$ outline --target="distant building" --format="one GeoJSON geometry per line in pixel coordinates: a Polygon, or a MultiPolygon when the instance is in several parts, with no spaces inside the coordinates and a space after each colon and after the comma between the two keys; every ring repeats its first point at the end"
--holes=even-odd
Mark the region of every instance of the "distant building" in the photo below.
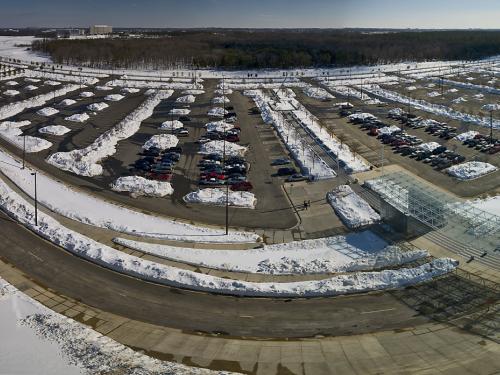
{"type": "Polygon", "coordinates": [[[92,25],[94,26],[90,26],[90,35],[97,35],[110,34],[114,31],[113,30],[112,26],[104,25],[92,25]]]}
{"type": "Polygon", "coordinates": [[[58,29],[56,32],[57,37],[60,38],[71,38],[75,37],[84,36],[85,34],[85,30],[83,29],[58,29]]]}

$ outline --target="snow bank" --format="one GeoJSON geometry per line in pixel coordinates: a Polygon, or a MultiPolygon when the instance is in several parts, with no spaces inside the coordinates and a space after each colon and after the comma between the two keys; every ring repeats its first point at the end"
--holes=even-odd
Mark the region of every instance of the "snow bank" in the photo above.
{"type": "Polygon", "coordinates": [[[183,128],[184,126],[182,122],[178,120],[169,120],[162,123],[159,128],[165,130],[173,130],[183,128]]]}
{"type": "Polygon", "coordinates": [[[228,103],[231,101],[225,96],[218,96],[213,98],[212,101],[213,104],[219,104],[228,103]]]}
{"type": "Polygon", "coordinates": [[[206,124],[205,125],[206,130],[209,132],[226,132],[234,128],[234,125],[230,123],[225,122],[222,120],[220,121],[210,122],[206,124]]]}
{"type": "Polygon", "coordinates": [[[85,176],[94,176],[102,174],[103,170],[101,165],[97,164],[102,160],[112,155],[116,152],[116,146],[118,142],[131,136],[138,131],[142,122],[153,114],[154,108],[164,100],[172,95],[172,91],[160,91],[155,94],[148,97],[137,109],[127,116],[118,124],[113,128],[107,131],[100,136],[90,145],[83,149],[76,149],[69,152],[60,152],[52,154],[47,160],[48,163],[66,171],[85,176]]]}
{"type": "Polygon", "coordinates": [[[172,115],[188,115],[191,111],[189,109],[181,108],[174,108],[170,110],[169,114],[172,115]]]}
{"type": "Polygon", "coordinates": [[[57,81],[49,80],[47,81],[45,81],[45,85],[52,86],[59,86],[63,83],[57,81]]]}
{"type": "Polygon", "coordinates": [[[159,148],[157,149],[164,150],[173,147],[177,146],[179,140],[178,139],[175,135],[167,134],[161,134],[159,135],[155,135],[150,138],[142,147],[144,149],[148,149],[154,147],[159,148]]]}
{"type": "Polygon", "coordinates": [[[71,99],[65,99],[60,102],[59,102],[58,106],[61,107],[67,107],[73,105],[77,103],[75,100],[71,99]]]}
{"type": "Polygon", "coordinates": [[[327,91],[325,89],[317,87],[311,87],[304,87],[303,92],[308,96],[315,99],[322,100],[334,99],[335,97],[327,91]]]}
{"type": "MultiPolygon", "coordinates": [[[[189,193],[183,198],[185,202],[221,206],[226,206],[226,189],[218,188],[207,188],[205,189],[199,189],[196,191],[189,193]]],[[[228,205],[234,207],[254,209],[257,201],[254,194],[250,192],[238,191],[232,192],[234,191],[229,190],[227,200],[228,198],[228,205]]]]}
{"type": "Polygon", "coordinates": [[[429,143],[424,143],[419,145],[418,148],[419,148],[425,151],[431,152],[435,150],[437,148],[441,146],[439,143],[435,142],[427,142],[429,143]]]}
{"type": "Polygon", "coordinates": [[[19,85],[20,84],[16,81],[7,81],[9,82],[5,82],[6,87],[7,86],[11,86],[10,87],[19,85]]]}
{"type": "Polygon", "coordinates": [[[42,94],[19,102],[8,104],[0,108],[0,120],[2,120],[16,115],[22,112],[27,109],[42,106],[55,97],[59,97],[79,88],[75,85],[68,85],[58,90],[46,94],[42,94]]]}
{"type": "Polygon", "coordinates": [[[390,125],[392,126],[388,126],[378,129],[378,133],[381,134],[392,134],[401,130],[400,128],[394,125],[390,125]]]}
{"type": "Polygon", "coordinates": [[[451,167],[446,170],[448,174],[461,180],[469,180],[478,178],[482,176],[494,172],[498,168],[491,164],[483,162],[471,161],[460,164],[451,167]]]}
{"type": "Polygon", "coordinates": [[[182,90],[182,95],[200,95],[205,93],[205,91],[200,89],[188,89],[183,91],[182,90]]]}
{"type": "Polygon", "coordinates": [[[38,89],[38,87],[33,85],[27,85],[29,86],[25,86],[24,89],[24,90],[29,91],[33,91],[38,89]]]}
{"type": "Polygon", "coordinates": [[[91,111],[98,112],[103,110],[109,107],[108,103],[100,102],[98,103],[94,103],[87,106],[87,109],[91,111]]]}
{"type": "Polygon", "coordinates": [[[114,88],[106,85],[102,86],[102,85],[100,86],[95,86],[95,89],[99,91],[112,91],[113,89],[114,88]]]}
{"type": "Polygon", "coordinates": [[[119,101],[125,98],[126,97],[120,94],[110,94],[112,95],[107,95],[104,99],[104,100],[109,101],[119,101]]]}
{"type": "Polygon", "coordinates": [[[0,204],[5,212],[39,235],[78,256],[115,271],[146,280],[166,285],[214,293],[234,295],[272,297],[301,297],[330,296],[395,288],[399,288],[426,281],[453,271],[459,263],[450,259],[437,259],[419,267],[395,270],[386,270],[378,272],[355,273],[340,275],[316,281],[309,281],[282,283],[260,283],[230,280],[180,269],[162,264],[156,263],[121,252],[62,226],[59,222],[42,212],[38,215],[39,225],[34,227],[34,208],[5,184],[0,182],[0,204]]]}
{"type": "Polygon", "coordinates": [[[436,91],[433,91],[429,93],[428,92],[427,96],[433,98],[433,97],[437,97],[441,96],[441,93],[440,93],[436,91]]]}
{"type": "Polygon", "coordinates": [[[43,134],[47,134],[59,136],[63,135],[71,131],[72,130],[64,126],[55,125],[53,126],[47,126],[39,129],[38,132],[43,134]]]}
{"type": "Polygon", "coordinates": [[[350,186],[346,185],[341,185],[336,188],[327,194],[327,198],[337,214],[342,220],[346,226],[352,229],[373,224],[380,221],[381,217],[371,207],[368,203],[352,190],[350,186]]]}
{"type": "Polygon", "coordinates": [[[200,83],[172,82],[167,82],[148,80],[122,79],[116,79],[118,80],[113,80],[106,83],[107,87],[113,87],[118,86],[122,87],[143,88],[148,88],[164,90],[202,90],[204,86],[200,83]]]}
{"type": "Polygon", "coordinates": [[[2,369],[4,373],[80,375],[84,373],[93,374],[105,374],[116,373],[157,375],[161,374],[192,375],[230,375],[230,373],[188,367],[177,363],[165,362],[149,357],[119,343],[95,331],[89,327],[57,313],[23,293],[0,278],[0,314],[2,318],[1,332],[10,339],[2,341],[2,369]]]}
{"type": "Polygon", "coordinates": [[[123,88],[121,91],[124,93],[132,94],[140,92],[140,89],[134,88],[123,88]]]}
{"type": "Polygon", "coordinates": [[[466,101],[468,100],[463,97],[459,97],[457,98],[452,100],[452,103],[456,104],[460,104],[466,102],[468,102],[466,101]]]}
{"type": "Polygon", "coordinates": [[[20,94],[20,92],[16,90],[7,90],[3,92],[4,95],[9,96],[11,97],[16,96],[20,94]]]}
{"type": "Polygon", "coordinates": [[[361,232],[314,240],[297,241],[283,244],[271,245],[261,248],[242,251],[234,250],[216,250],[206,249],[202,250],[141,242],[120,238],[114,238],[113,242],[129,248],[177,262],[231,272],[257,273],[279,275],[316,274],[368,271],[384,268],[400,266],[430,256],[426,250],[419,250],[404,252],[395,246],[384,246],[385,242],[371,232],[361,232]]]}
{"type": "Polygon", "coordinates": [[[21,121],[19,122],[5,121],[0,123],[0,137],[4,139],[10,143],[21,149],[25,146],[25,151],[28,153],[34,153],[50,148],[52,145],[52,143],[43,139],[31,136],[22,136],[23,133],[20,128],[26,126],[30,125],[30,121],[21,121]]]}
{"type": "Polygon", "coordinates": [[[170,183],[166,182],[149,180],[139,176],[127,176],[125,177],[121,177],[114,181],[110,186],[113,191],[122,192],[129,192],[132,197],[135,198],[139,196],[162,197],[173,194],[173,189],[170,183]]]}
{"type": "Polygon", "coordinates": [[[197,98],[193,95],[186,95],[184,96],[179,97],[176,99],[176,103],[185,103],[189,104],[190,103],[194,103],[196,99],[197,98]]]}
{"type": "Polygon", "coordinates": [[[48,79],[52,81],[58,81],[69,82],[80,83],[84,85],[92,85],[96,84],[99,80],[97,78],[86,75],[77,74],[73,75],[61,73],[56,73],[44,71],[32,70],[29,69],[25,71],[25,76],[27,77],[48,79]]]}
{"type": "Polygon", "coordinates": [[[51,107],[46,107],[42,109],[41,109],[36,112],[36,114],[41,116],[48,117],[52,116],[60,112],[56,109],[51,107]]]}
{"type": "Polygon", "coordinates": [[[224,155],[224,147],[226,156],[242,156],[247,152],[247,148],[231,142],[225,142],[221,140],[214,140],[201,145],[200,154],[215,154],[224,155]]]}
{"type": "Polygon", "coordinates": [[[82,114],[74,114],[70,116],[65,118],[66,121],[81,123],[85,122],[90,118],[88,114],[84,113],[80,113],[82,114]]]}
{"type": "Polygon", "coordinates": [[[233,90],[228,88],[224,89],[219,88],[213,91],[217,95],[231,95],[233,92],[233,90]]]}
{"type": "MultiPolygon", "coordinates": [[[[175,221],[167,218],[151,215],[129,209],[84,193],[80,190],[75,190],[37,170],[38,176],[38,201],[51,210],[61,215],[85,224],[142,237],[148,237],[174,241],[214,243],[236,243],[255,242],[260,237],[253,233],[232,231],[226,236],[223,229],[202,227],[175,221]]],[[[35,171],[28,167],[21,169],[21,162],[13,158],[8,154],[0,150],[0,170],[29,196],[33,197],[34,188],[31,173],[35,171]]]]}

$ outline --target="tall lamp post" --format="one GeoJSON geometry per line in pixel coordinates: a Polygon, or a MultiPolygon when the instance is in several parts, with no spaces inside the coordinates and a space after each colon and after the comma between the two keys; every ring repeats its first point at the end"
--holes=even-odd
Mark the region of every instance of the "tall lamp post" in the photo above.
{"type": "Polygon", "coordinates": [[[36,172],[32,172],[31,175],[34,176],[34,191],[35,209],[35,226],[38,226],[38,209],[37,190],[37,174],[36,172]]]}

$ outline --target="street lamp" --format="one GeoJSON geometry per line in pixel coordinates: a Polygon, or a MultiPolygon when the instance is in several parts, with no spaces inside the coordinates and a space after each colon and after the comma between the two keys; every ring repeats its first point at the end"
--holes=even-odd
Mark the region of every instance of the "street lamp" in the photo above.
{"type": "Polygon", "coordinates": [[[23,146],[22,163],[22,169],[25,169],[25,164],[26,148],[26,137],[27,136],[23,135],[23,146]]]}
{"type": "Polygon", "coordinates": [[[35,226],[38,226],[38,209],[37,190],[37,174],[36,172],[32,172],[31,175],[34,176],[34,191],[35,209],[35,226]]]}

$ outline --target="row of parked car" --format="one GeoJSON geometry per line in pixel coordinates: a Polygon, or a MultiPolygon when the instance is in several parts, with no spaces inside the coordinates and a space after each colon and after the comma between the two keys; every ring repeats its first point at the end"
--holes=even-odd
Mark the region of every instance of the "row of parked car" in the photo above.
{"type": "Polygon", "coordinates": [[[162,181],[171,181],[173,176],[173,169],[180,159],[182,148],[177,146],[178,147],[172,147],[165,150],[161,150],[155,147],[152,147],[142,152],[140,158],[133,163],[132,168],[133,173],[150,179],[162,181]]]}
{"type": "Polygon", "coordinates": [[[491,138],[487,136],[481,134],[477,134],[471,139],[466,140],[462,143],[470,148],[474,148],[479,151],[484,153],[493,154],[500,152],[500,140],[495,138],[491,138]]]}

